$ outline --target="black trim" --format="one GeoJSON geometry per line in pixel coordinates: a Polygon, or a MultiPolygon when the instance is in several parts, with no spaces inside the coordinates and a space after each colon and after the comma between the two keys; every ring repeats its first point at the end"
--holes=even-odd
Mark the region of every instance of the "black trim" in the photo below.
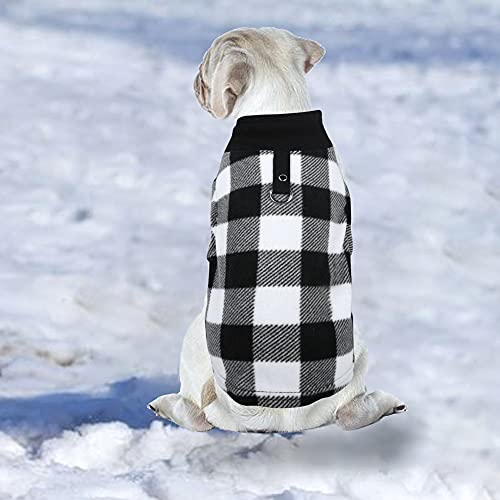
{"type": "Polygon", "coordinates": [[[332,144],[324,128],[322,121],[322,114],[320,110],[304,112],[280,114],[244,116],[238,119],[232,133],[231,138],[226,148],[226,152],[230,152],[250,150],[279,150],[292,151],[296,150],[330,148],[332,144]]]}

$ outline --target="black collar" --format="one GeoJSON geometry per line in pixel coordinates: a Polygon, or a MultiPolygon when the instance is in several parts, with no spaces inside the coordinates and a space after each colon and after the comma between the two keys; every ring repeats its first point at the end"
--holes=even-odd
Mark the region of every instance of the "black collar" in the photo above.
{"type": "Polygon", "coordinates": [[[240,117],[237,121],[230,140],[226,148],[226,152],[249,150],[284,150],[291,151],[330,148],[332,144],[324,128],[322,121],[322,114],[320,110],[313,111],[281,114],[255,115],[240,117]]]}

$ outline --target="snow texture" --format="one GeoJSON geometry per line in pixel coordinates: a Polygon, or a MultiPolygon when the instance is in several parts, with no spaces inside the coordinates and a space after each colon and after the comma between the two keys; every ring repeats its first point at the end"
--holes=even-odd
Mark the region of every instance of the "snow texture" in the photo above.
{"type": "Polygon", "coordinates": [[[500,2],[481,0],[246,1],[50,0],[2,0],[0,10],[0,499],[254,499],[419,499],[488,500],[500,498],[500,403],[497,386],[500,352],[499,259],[500,2]],[[322,42],[328,55],[308,77],[314,106],[323,110],[327,127],[342,153],[353,198],[354,238],[354,311],[371,353],[368,387],[391,391],[407,403],[410,412],[349,434],[332,427],[291,435],[244,435],[216,431],[199,435],[156,420],[143,406],[156,395],[176,390],[179,352],[185,328],[201,307],[206,284],[210,185],[233,123],[214,121],[195,101],[191,83],[202,56],[212,39],[229,28],[248,25],[276,25],[322,42]]]}

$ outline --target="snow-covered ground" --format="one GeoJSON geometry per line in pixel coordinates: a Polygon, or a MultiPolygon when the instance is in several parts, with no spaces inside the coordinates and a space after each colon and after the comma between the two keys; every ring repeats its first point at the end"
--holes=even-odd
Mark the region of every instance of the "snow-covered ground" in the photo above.
{"type": "Polygon", "coordinates": [[[245,1],[51,0],[3,0],[0,4],[0,499],[116,499],[251,498],[419,499],[488,500],[500,498],[500,402],[498,387],[500,348],[499,182],[500,104],[500,2],[482,0],[245,1]],[[199,60],[215,35],[240,25],[277,25],[324,43],[329,53],[309,77],[314,106],[323,109],[327,127],[342,153],[353,197],[355,250],[354,271],[355,315],[370,349],[371,365],[367,385],[395,393],[407,403],[410,411],[351,434],[330,427],[293,435],[243,435],[215,431],[199,435],[153,419],[144,406],[152,397],[177,389],[177,365],[184,330],[201,306],[207,277],[206,254],[210,184],[233,123],[215,121],[196,104],[191,85],[199,60]],[[193,152],[204,149],[204,162],[193,152]]]}

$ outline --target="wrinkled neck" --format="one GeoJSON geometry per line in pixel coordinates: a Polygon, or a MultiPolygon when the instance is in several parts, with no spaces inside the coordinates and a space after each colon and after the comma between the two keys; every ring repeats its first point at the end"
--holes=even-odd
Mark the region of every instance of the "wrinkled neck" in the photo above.
{"type": "Polygon", "coordinates": [[[267,114],[277,114],[302,112],[311,110],[311,104],[304,75],[291,72],[284,77],[274,74],[269,74],[255,77],[244,94],[238,100],[231,116],[237,118],[244,116],[267,114]]]}

